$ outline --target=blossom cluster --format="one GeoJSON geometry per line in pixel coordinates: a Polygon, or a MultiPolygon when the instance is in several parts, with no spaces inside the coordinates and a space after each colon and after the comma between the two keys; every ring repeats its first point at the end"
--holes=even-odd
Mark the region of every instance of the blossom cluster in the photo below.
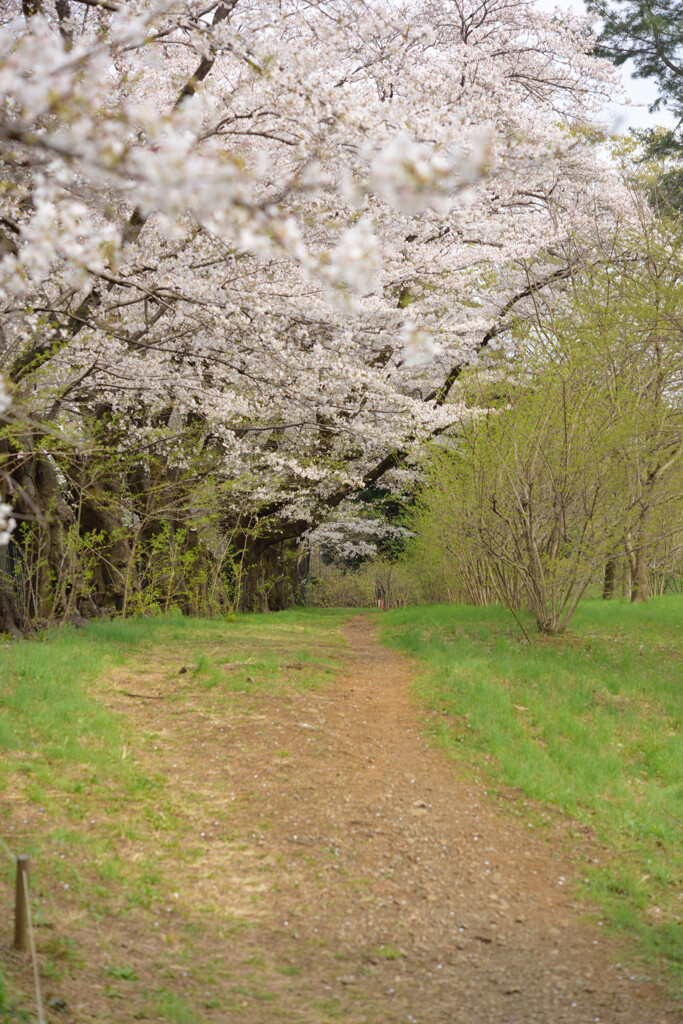
{"type": "Polygon", "coordinates": [[[621,218],[629,202],[585,126],[614,91],[614,70],[592,55],[586,19],[545,15],[529,0],[492,0],[483,8],[472,0],[411,0],[399,6],[385,0],[224,0],[211,6],[196,0],[140,0],[89,7],[82,19],[60,17],[59,4],[25,18],[19,0],[8,0],[8,17],[0,28],[0,141],[6,165],[0,269],[0,364],[13,388],[14,402],[36,423],[48,418],[62,437],[81,443],[86,418],[104,408],[117,420],[111,443],[119,452],[161,450],[170,467],[188,458],[177,437],[203,435],[199,447],[214,459],[213,472],[233,488],[234,510],[249,506],[297,524],[317,522],[345,495],[364,488],[391,451],[406,452],[465,416],[452,383],[483,347],[504,346],[512,317],[521,316],[534,291],[561,279],[568,239],[590,239],[621,218]]]}

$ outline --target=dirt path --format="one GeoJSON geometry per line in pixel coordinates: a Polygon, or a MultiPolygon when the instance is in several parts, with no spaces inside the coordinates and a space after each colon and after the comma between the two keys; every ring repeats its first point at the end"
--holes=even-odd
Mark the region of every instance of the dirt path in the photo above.
{"type": "MultiPolygon", "coordinates": [[[[580,924],[580,911],[568,894],[570,870],[541,839],[482,803],[483,790],[456,780],[453,764],[428,747],[421,735],[419,710],[410,695],[411,666],[379,644],[369,620],[357,617],[346,628],[352,656],[343,675],[322,690],[282,698],[262,696],[251,702],[248,716],[226,726],[207,716],[192,724],[194,748],[205,770],[202,776],[185,757],[165,767],[173,785],[196,801],[207,850],[191,882],[193,892],[214,893],[217,908],[248,925],[224,946],[224,962],[247,974],[242,984],[232,986],[241,1020],[368,1021],[431,1024],[594,1024],[672,1024],[682,1018],[653,985],[625,976],[605,955],[599,930],[580,924]],[[238,850],[219,839],[228,809],[235,836],[248,839],[238,850]]],[[[176,752],[191,711],[179,705],[174,721],[164,721],[165,739],[176,752]]],[[[155,714],[146,705],[138,714],[155,714]]]]}
{"type": "MultiPolygon", "coordinates": [[[[411,665],[379,644],[370,620],[357,616],[345,627],[351,652],[342,674],[318,690],[231,695],[202,691],[178,673],[178,659],[192,651],[158,650],[146,662],[115,669],[99,689],[106,704],[133,721],[139,742],[133,757],[163,783],[164,809],[141,820],[136,831],[123,824],[115,855],[131,864],[153,862],[138,906],[112,876],[104,891],[108,909],[90,913],[87,887],[76,905],[70,886],[50,886],[41,912],[56,923],[39,941],[54,944],[63,932],[75,941],[83,965],[45,983],[46,995],[57,1008],[49,1020],[127,1024],[136,1020],[216,1024],[323,1024],[338,1019],[354,1024],[673,1024],[683,1017],[654,984],[630,977],[612,965],[600,930],[580,923],[581,911],[569,896],[570,865],[523,822],[495,812],[481,788],[457,781],[452,761],[427,746],[421,734],[420,711],[410,695],[411,665]],[[174,679],[173,699],[144,699],[174,679]]],[[[36,812],[26,828],[39,828],[36,812]]],[[[29,962],[23,968],[29,990],[29,962]]]]}
{"type": "Polygon", "coordinates": [[[380,1020],[459,1024],[598,1022],[613,1024],[650,1024],[681,1019],[679,1011],[667,1005],[654,988],[625,976],[603,957],[599,931],[579,924],[577,908],[566,892],[562,865],[543,842],[481,805],[482,791],[456,781],[452,764],[421,739],[417,710],[409,695],[410,668],[404,659],[380,646],[368,621],[358,618],[347,627],[354,660],[333,689],[305,699],[307,722],[300,723],[297,759],[291,767],[289,798],[285,799],[278,783],[263,786],[264,805],[281,819],[268,841],[317,852],[333,851],[322,890],[302,895],[310,909],[282,900],[281,914],[303,937],[317,927],[347,959],[342,977],[327,979],[349,1020],[368,1021],[367,1008],[381,994],[380,1020]],[[299,792],[291,796],[294,778],[299,792]]]}

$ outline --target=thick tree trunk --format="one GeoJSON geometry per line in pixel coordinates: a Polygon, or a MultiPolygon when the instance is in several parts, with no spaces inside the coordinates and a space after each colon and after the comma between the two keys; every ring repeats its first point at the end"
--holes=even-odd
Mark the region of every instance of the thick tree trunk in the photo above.
{"type": "Polygon", "coordinates": [[[260,558],[260,554],[257,550],[256,543],[253,539],[248,537],[243,539],[244,546],[241,557],[241,567],[242,575],[240,583],[240,592],[238,602],[238,610],[242,612],[268,611],[267,600],[264,593],[264,586],[263,569],[260,558]]]}
{"type": "Polygon", "coordinates": [[[629,559],[624,556],[622,566],[621,593],[623,598],[630,598],[631,592],[631,571],[629,559]]]}
{"type": "Polygon", "coordinates": [[[605,565],[604,579],[602,596],[604,600],[611,600],[616,596],[617,586],[617,570],[618,564],[616,556],[608,559],[605,565]]]}
{"type": "Polygon", "coordinates": [[[649,601],[649,577],[647,557],[647,549],[643,546],[635,550],[635,570],[632,581],[631,601],[634,603],[649,601]]]}
{"type": "Polygon", "coordinates": [[[20,637],[21,617],[17,605],[14,573],[10,550],[9,546],[0,546],[0,633],[8,633],[16,638],[20,637]]]}
{"type": "Polygon", "coordinates": [[[118,485],[112,481],[100,482],[84,495],[81,513],[81,533],[91,533],[103,538],[103,544],[92,570],[92,602],[102,611],[122,611],[127,583],[130,579],[132,552],[128,533],[123,524],[120,509],[112,499],[118,492],[118,485]]]}
{"type": "Polygon", "coordinates": [[[240,591],[239,610],[245,612],[254,611],[263,612],[284,610],[293,606],[304,604],[304,599],[299,570],[299,553],[297,545],[279,540],[270,544],[267,538],[253,539],[245,537],[246,550],[243,562],[243,573],[240,591]]]}
{"type": "Polygon", "coordinates": [[[17,609],[25,629],[37,620],[47,621],[69,609],[64,607],[68,597],[65,580],[76,556],[69,546],[69,534],[75,524],[75,518],[64,498],[55,466],[49,455],[35,450],[33,438],[24,438],[24,449],[34,453],[29,458],[25,456],[13,474],[14,491],[13,504],[18,514],[26,519],[26,525],[15,533],[13,552],[17,565],[19,590],[15,587],[17,609]]]}

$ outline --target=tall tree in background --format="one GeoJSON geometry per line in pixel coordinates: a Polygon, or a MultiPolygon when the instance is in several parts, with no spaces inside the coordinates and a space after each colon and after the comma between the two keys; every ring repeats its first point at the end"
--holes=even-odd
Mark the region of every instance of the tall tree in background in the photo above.
{"type": "Polygon", "coordinates": [[[677,0],[587,0],[586,5],[589,10],[598,14],[603,21],[603,27],[595,53],[612,60],[617,67],[629,60],[633,61],[636,77],[654,79],[661,94],[652,106],[653,110],[666,105],[678,120],[677,125],[665,134],[652,137],[660,152],[683,154],[683,5],[677,0]]]}
{"type": "Polygon", "coordinates": [[[661,93],[650,108],[653,113],[665,106],[677,119],[676,126],[667,130],[658,127],[634,131],[634,135],[644,146],[644,160],[659,164],[651,194],[651,204],[663,211],[680,212],[683,208],[683,63],[683,4],[676,0],[586,0],[586,6],[604,21],[596,52],[619,66],[632,60],[636,77],[653,80],[661,93]]]}

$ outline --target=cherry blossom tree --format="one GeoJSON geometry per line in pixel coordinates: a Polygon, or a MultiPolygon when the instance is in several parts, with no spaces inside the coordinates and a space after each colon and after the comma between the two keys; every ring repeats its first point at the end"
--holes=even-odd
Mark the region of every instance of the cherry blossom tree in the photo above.
{"type": "Polygon", "coordinates": [[[526,0],[416,0],[401,4],[355,0],[223,0],[106,0],[9,1],[0,33],[2,208],[0,245],[1,365],[13,406],[5,411],[4,502],[20,517],[45,522],[45,564],[65,564],[64,531],[100,537],[101,579],[94,586],[120,609],[139,570],[133,537],[143,533],[145,547],[163,522],[214,555],[228,536],[250,581],[241,601],[249,606],[287,544],[344,511],[353,495],[373,484],[400,488],[423,439],[448,429],[463,413],[450,396],[459,374],[481,351],[505,345],[509,326],[538,292],[569,276],[566,239],[584,239],[628,215],[629,200],[602,157],[594,125],[602,102],[616,90],[613,68],[593,56],[585,19],[544,15],[526,0]],[[158,483],[157,513],[148,498],[152,480],[158,483]]]}

